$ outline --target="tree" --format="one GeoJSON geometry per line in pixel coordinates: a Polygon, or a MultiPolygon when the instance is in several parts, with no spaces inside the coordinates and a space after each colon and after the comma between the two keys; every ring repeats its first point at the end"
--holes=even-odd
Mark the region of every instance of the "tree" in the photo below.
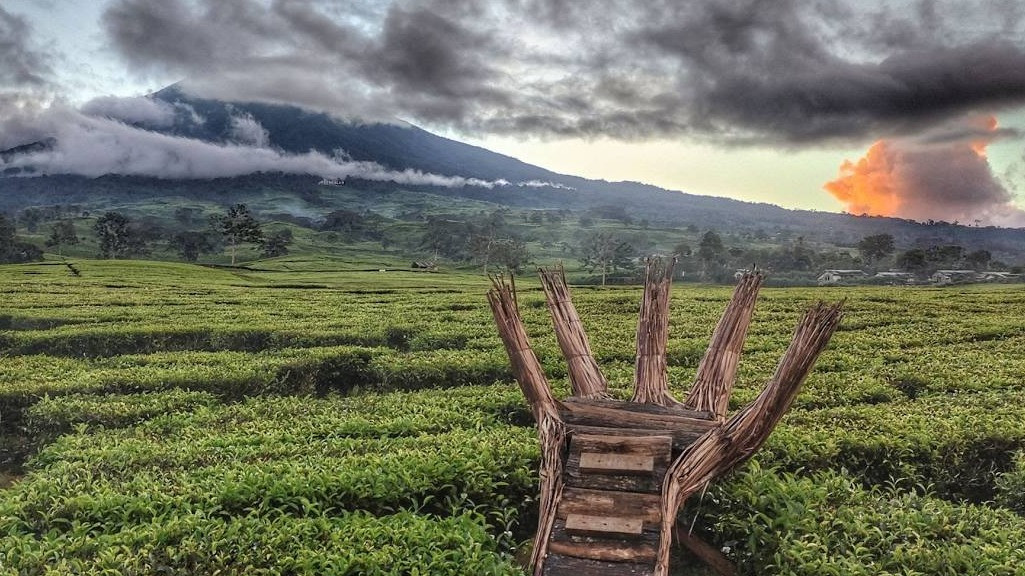
{"type": "Polygon", "coordinates": [[[238,245],[244,243],[260,243],[264,237],[259,223],[248,209],[245,204],[236,204],[228,208],[227,214],[214,217],[213,224],[216,231],[222,236],[229,247],[231,258],[231,265],[235,265],[238,245]]]}
{"type": "Polygon", "coordinates": [[[471,237],[472,228],[464,222],[440,218],[431,218],[427,222],[420,244],[421,248],[431,251],[438,255],[455,260],[462,260],[466,258],[467,252],[467,238],[471,237]]]}
{"type": "Polygon", "coordinates": [[[529,260],[529,253],[524,242],[516,238],[499,238],[493,235],[478,235],[471,238],[469,246],[470,254],[477,263],[482,265],[484,274],[487,274],[489,264],[494,263],[504,267],[512,273],[518,273],[529,260]]]}
{"type": "Polygon", "coordinates": [[[263,255],[266,257],[274,257],[286,255],[288,252],[288,245],[293,241],[293,234],[291,229],[286,228],[275,232],[266,238],[263,244],[263,255]]]}
{"type": "Polygon", "coordinates": [[[95,221],[93,228],[99,241],[100,257],[116,259],[128,255],[132,248],[130,222],[128,218],[119,212],[108,211],[95,221]]]}
{"type": "Polygon", "coordinates": [[[699,259],[703,262],[703,275],[706,279],[712,276],[716,276],[715,272],[723,267],[726,262],[725,256],[726,252],[721,237],[713,230],[708,230],[702,237],[699,243],[698,254],[699,259]]]}
{"type": "Polygon", "coordinates": [[[988,250],[980,249],[967,254],[964,258],[966,266],[970,268],[984,270],[988,268],[991,260],[992,260],[992,255],[988,250]]]}
{"type": "Polygon", "coordinates": [[[78,244],[80,240],[77,235],[73,221],[69,219],[57,221],[53,226],[50,235],[45,242],[46,247],[56,247],[59,257],[62,253],[62,246],[78,244]]]}
{"type": "Polygon", "coordinates": [[[580,261],[589,272],[600,272],[603,286],[606,285],[607,274],[622,269],[632,268],[635,251],[634,247],[613,233],[607,232],[597,232],[587,237],[580,247],[580,261]]]}
{"type": "Polygon", "coordinates": [[[14,221],[7,218],[8,217],[0,213],[0,263],[21,263],[33,261],[37,261],[42,259],[42,251],[34,244],[19,241],[16,236],[16,227],[14,221]]]}
{"type": "Polygon", "coordinates": [[[880,260],[894,253],[895,249],[894,238],[891,234],[878,234],[874,235],[866,236],[857,244],[857,248],[863,259],[868,264],[880,260]]]}
{"type": "Polygon", "coordinates": [[[692,250],[691,245],[684,241],[680,241],[673,249],[673,253],[678,256],[682,258],[690,257],[693,251],[692,250]]]}
{"type": "Polygon", "coordinates": [[[896,260],[897,266],[903,270],[910,272],[920,272],[926,269],[928,262],[927,254],[924,250],[916,248],[899,254],[896,260]]]}
{"type": "Polygon", "coordinates": [[[175,233],[171,238],[171,245],[176,249],[183,260],[190,262],[195,262],[201,254],[215,252],[218,248],[216,240],[211,233],[204,231],[190,230],[186,230],[175,233]]]}
{"type": "Polygon", "coordinates": [[[35,233],[44,216],[43,211],[38,208],[27,208],[22,210],[19,216],[19,220],[29,232],[35,233]]]}

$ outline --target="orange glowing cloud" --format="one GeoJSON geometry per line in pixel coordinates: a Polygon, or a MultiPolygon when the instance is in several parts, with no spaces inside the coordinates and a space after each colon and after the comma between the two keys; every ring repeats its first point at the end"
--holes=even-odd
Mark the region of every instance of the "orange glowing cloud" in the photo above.
{"type": "Polygon", "coordinates": [[[847,211],[853,214],[865,214],[879,216],[892,216],[897,214],[900,206],[899,185],[895,177],[895,162],[894,155],[887,141],[880,140],[871,145],[865,156],[856,162],[845,160],[841,166],[839,178],[825,184],[824,188],[847,207],[847,211]]]}
{"type": "Polygon", "coordinates": [[[986,155],[986,147],[998,134],[996,117],[986,116],[940,128],[915,140],[907,139],[878,140],[870,146],[864,157],[856,161],[845,160],[841,165],[838,178],[824,184],[824,189],[845,205],[848,213],[900,217],[921,220],[974,221],[1008,208],[1012,199],[1010,194],[993,174],[986,155]]]}

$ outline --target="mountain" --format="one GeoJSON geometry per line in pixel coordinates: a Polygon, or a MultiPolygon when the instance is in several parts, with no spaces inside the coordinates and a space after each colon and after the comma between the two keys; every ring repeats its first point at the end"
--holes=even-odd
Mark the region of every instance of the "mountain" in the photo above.
{"type": "MultiPolygon", "coordinates": [[[[944,223],[928,225],[904,220],[786,209],[774,205],[688,194],[635,182],[609,182],[559,174],[486,149],[445,138],[409,124],[359,124],[292,106],[249,102],[226,102],[189,96],[175,84],[149,96],[174,112],[171,120],[155,126],[139,124],[141,128],[197,142],[226,144],[238,141],[238,118],[247,119],[267,148],[289,155],[302,155],[314,150],[329,157],[341,154],[348,159],[375,163],[394,171],[415,170],[425,173],[511,183],[497,186],[434,186],[424,183],[402,184],[349,178],[343,187],[322,186],[319,175],[268,173],[189,180],[109,175],[97,178],[69,175],[29,177],[0,177],[0,210],[15,212],[28,206],[74,204],[96,211],[117,208],[143,215],[155,207],[185,202],[221,205],[236,201],[256,205],[265,214],[289,214],[316,222],[335,209],[356,209],[396,217],[472,207],[479,211],[500,205],[530,210],[559,210],[621,220],[641,221],[667,231],[684,227],[721,230],[782,241],[798,237],[825,244],[850,247],[867,234],[892,233],[902,247],[957,243],[969,249],[985,248],[1006,261],[1021,262],[1025,244],[1021,231],[960,226],[944,223]]],[[[0,160],[7,162],[18,156],[53,149],[55,141],[45,140],[0,152],[0,160]]]]}

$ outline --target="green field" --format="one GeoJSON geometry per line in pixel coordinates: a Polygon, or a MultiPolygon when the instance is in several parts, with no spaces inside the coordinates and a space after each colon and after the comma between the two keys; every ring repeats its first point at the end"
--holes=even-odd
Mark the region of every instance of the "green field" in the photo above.
{"type": "MultiPolygon", "coordinates": [[[[485,301],[483,276],[357,270],[341,261],[295,259],[256,271],[153,262],[76,260],[77,277],[61,262],[0,266],[0,574],[519,574],[515,556],[534,528],[539,450],[529,413],[515,384],[485,301]]],[[[1020,287],[979,285],[940,289],[894,287],[763,289],[741,364],[732,409],[749,402],[772,373],[799,315],[814,301],[847,298],[847,318],[780,426],[757,457],[683,510],[682,521],[724,548],[744,574],[1025,574],[1025,292],[1020,287]]],[[[629,395],[639,287],[578,288],[574,297],[597,357],[617,395],[629,395]]],[[[674,393],[684,395],[731,289],[688,285],[674,289],[668,355],[674,393]]],[[[560,397],[568,392],[564,366],[537,282],[522,279],[520,301],[527,329],[560,397]]]]}

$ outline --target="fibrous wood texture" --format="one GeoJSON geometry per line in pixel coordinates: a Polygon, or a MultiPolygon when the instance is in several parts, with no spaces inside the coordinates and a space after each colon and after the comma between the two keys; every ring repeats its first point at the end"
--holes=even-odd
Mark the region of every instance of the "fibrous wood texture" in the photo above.
{"type": "Polygon", "coordinates": [[[555,522],[555,511],[560,500],[563,487],[562,476],[563,468],[562,449],[566,441],[566,430],[559,413],[560,403],[554,399],[542,368],[530,345],[519,311],[513,281],[507,282],[501,277],[492,277],[492,288],[488,293],[488,299],[502,340],[518,383],[529,405],[537,423],[542,456],[540,471],[539,525],[529,567],[533,575],[538,576],[542,573],[549,538],[555,522]]]}
{"type": "Polygon", "coordinates": [[[726,422],[706,433],[680,455],[667,472],[662,489],[663,519],[658,561],[655,572],[656,576],[667,576],[669,567],[669,546],[674,519],[679,508],[686,499],[708,482],[728,472],[751,456],[762,445],[782,416],[790,407],[801,385],[838,326],[842,316],[842,304],[827,305],[821,303],[806,313],[798,325],[793,338],[770,381],[756,399],[726,422]]]}
{"type": "Polygon", "coordinates": [[[752,317],[756,300],[763,278],[761,272],[754,270],[743,275],[735,289],[733,295],[713,333],[711,341],[699,366],[695,381],[687,398],[684,403],[686,407],[696,410],[710,412],[720,419],[724,419],[735,379],[740,355],[752,317]]]}
{"type": "Polygon", "coordinates": [[[667,371],[666,350],[668,339],[668,307],[670,290],[675,259],[649,258],[646,263],[646,280],[642,300],[636,338],[636,352],[633,402],[672,406],[681,404],[669,393],[667,371]]]}
{"type": "Polygon", "coordinates": [[[592,354],[587,336],[571,298],[566,282],[563,266],[553,268],[538,268],[539,275],[553,323],[559,345],[566,360],[573,396],[587,398],[608,398],[607,381],[601,372],[592,354]]]}
{"type": "MultiPolygon", "coordinates": [[[[493,277],[488,299],[516,378],[536,420],[542,452],[538,530],[529,568],[532,575],[667,575],[674,524],[679,507],[693,493],[750,457],[762,444],[791,405],[801,385],[840,322],[843,306],[819,304],[803,317],[775,373],[757,399],[727,421],[725,415],[742,348],[762,280],[760,271],[744,274],[714,332],[686,402],[678,403],[669,393],[665,355],[668,337],[668,305],[673,262],[649,260],[639,322],[634,396],[630,402],[608,398],[606,382],[593,357],[561,269],[539,271],[561,349],[569,365],[573,396],[560,402],[553,397],[544,372],[530,346],[519,312],[513,282],[493,277]]],[[[729,563],[710,548],[690,539],[687,543],[721,573],[728,574],[729,563]]]]}

